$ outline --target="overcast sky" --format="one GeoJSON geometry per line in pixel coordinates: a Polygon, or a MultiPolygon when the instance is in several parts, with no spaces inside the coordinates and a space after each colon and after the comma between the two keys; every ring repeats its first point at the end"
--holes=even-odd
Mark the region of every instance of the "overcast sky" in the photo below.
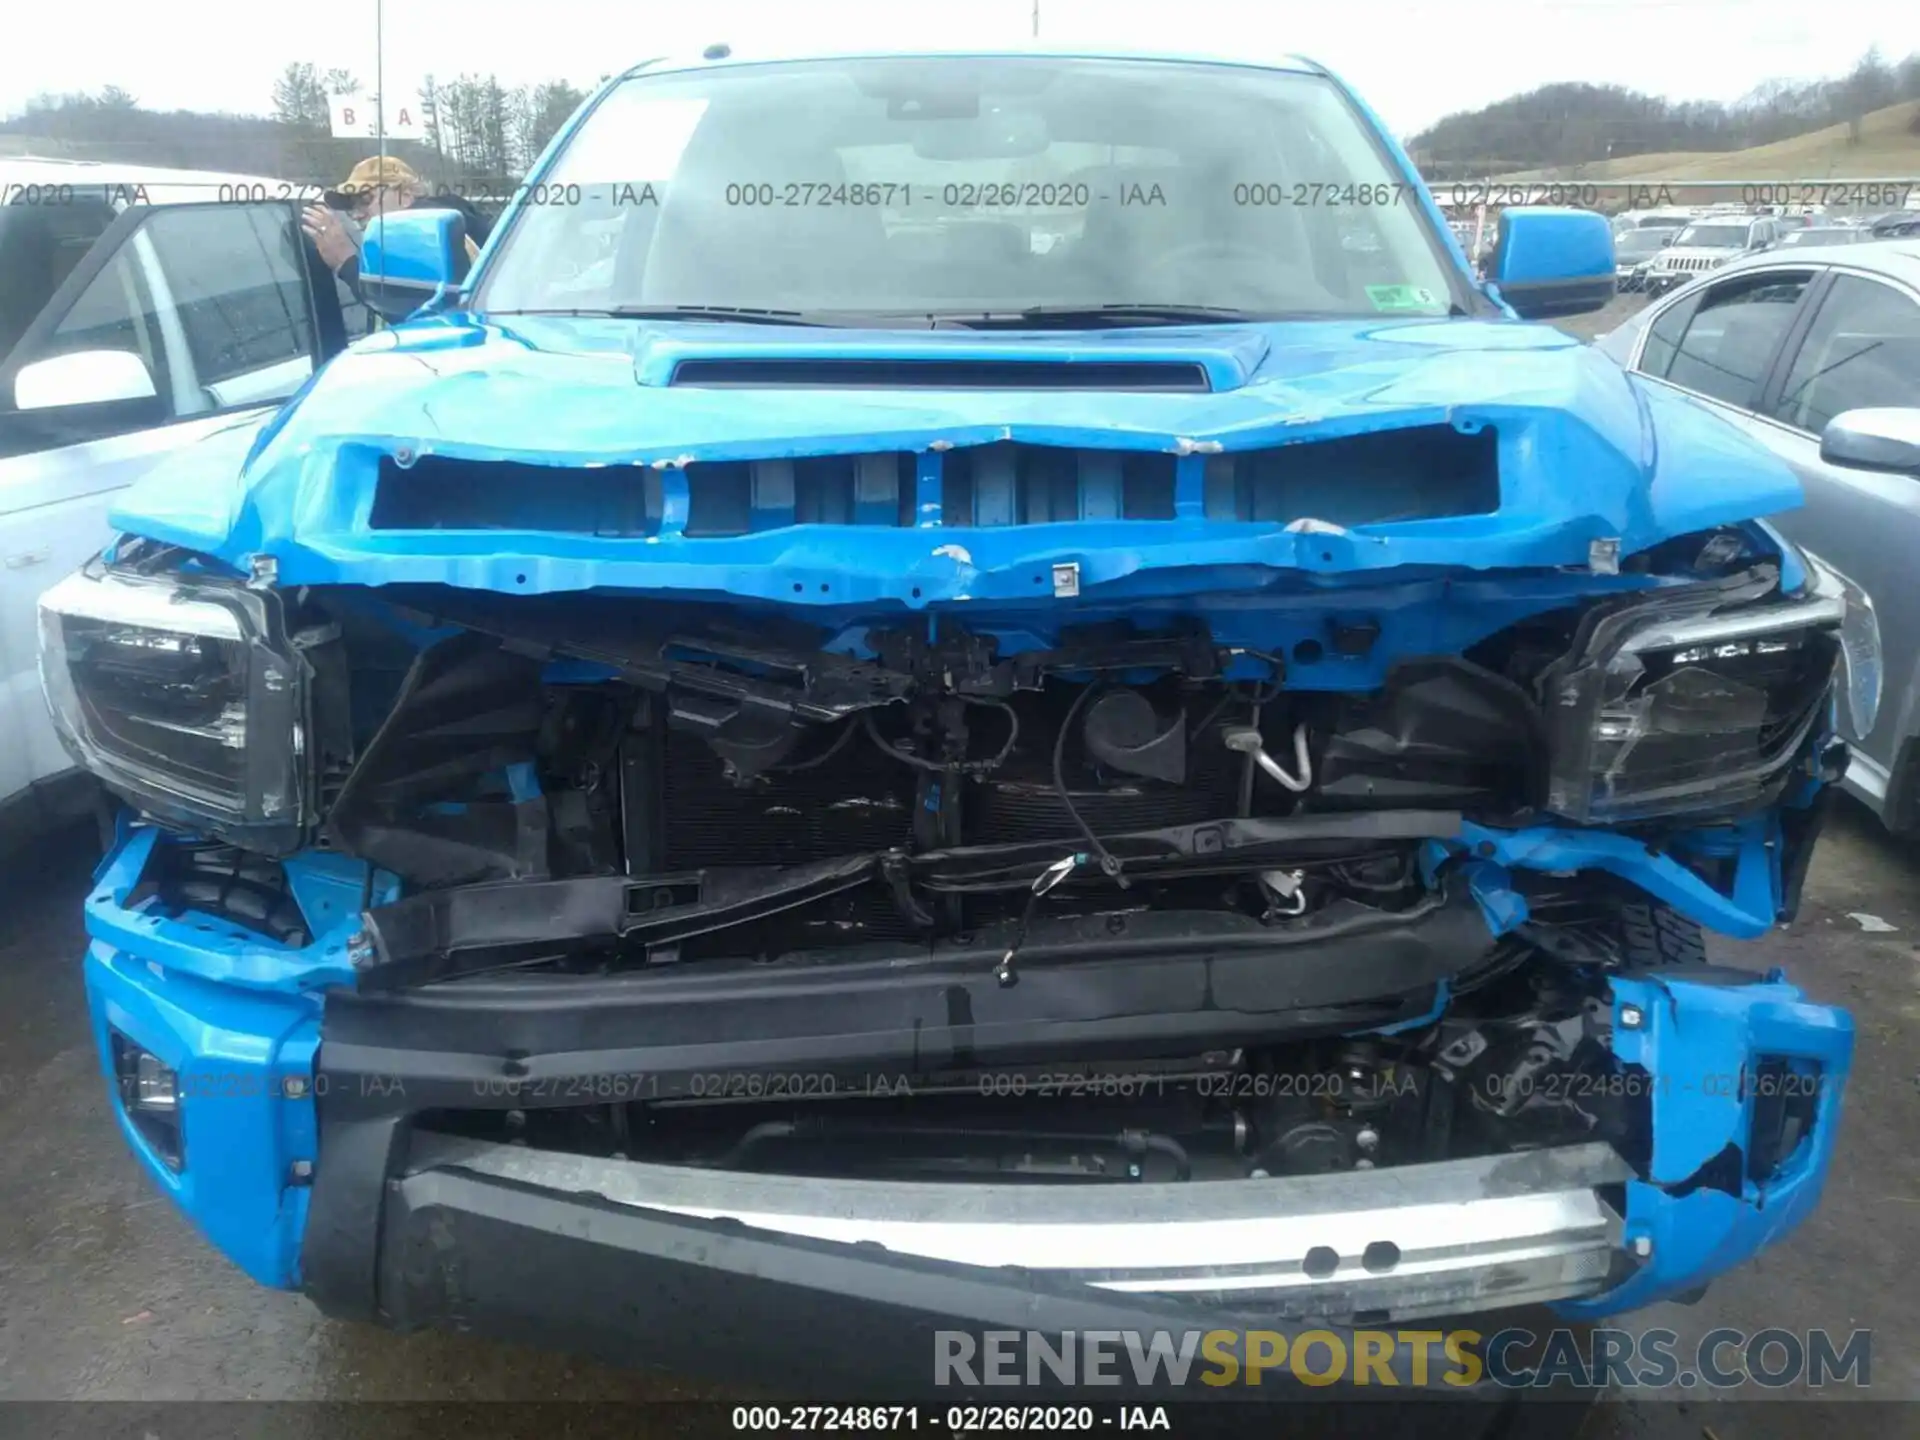
{"type": "MultiPolygon", "coordinates": [[[[1675,98],[1732,100],[1766,79],[1837,76],[1876,42],[1894,60],[1920,44],[1913,6],[1876,0],[1316,0],[1041,0],[1042,39],[1215,52],[1257,58],[1300,52],[1343,73],[1403,136],[1447,114],[1554,81],[1615,83],[1675,98]]],[[[892,45],[1017,42],[1029,34],[1033,0],[478,0],[385,0],[384,48],[390,93],[416,86],[421,74],[495,73],[507,87],[561,77],[583,86],[634,61],[726,40],[739,53],[826,44],[892,45]]],[[[0,113],[13,113],[33,94],[123,86],[148,106],[268,113],[273,77],[293,59],[349,68],[372,89],[375,69],[375,0],[85,0],[74,5],[24,5],[4,23],[8,43],[0,47],[0,113]]]]}

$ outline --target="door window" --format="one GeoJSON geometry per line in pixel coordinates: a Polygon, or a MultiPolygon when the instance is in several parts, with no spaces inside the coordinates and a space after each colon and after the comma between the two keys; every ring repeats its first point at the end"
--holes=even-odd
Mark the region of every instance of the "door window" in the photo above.
{"type": "Polygon", "coordinates": [[[1742,408],[1750,408],[1792,320],[1799,301],[1812,277],[1811,272],[1766,273],[1729,279],[1706,289],[1695,303],[1682,302],[1653,324],[1638,368],[1684,388],[1742,408]]]}
{"type": "Polygon", "coordinates": [[[1680,342],[1698,306],[1700,296],[1696,294],[1671,305],[1652,322],[1637,367],[1641,372],[1659,378],[1667,376],[1680,342]]]}
{"type": "Polygon", "coordinates": [[[1842,274],[1835,279],[1812,322],[1771,413],[1785,423],[1818,435],[1838,413],[1862,407],[1920,407],[1920,304],[1889,285],[1856,276],[1842,274]]]}
{"type": "Polygon", "coordinates": [[[77,196],[69,203],[51,205],[16,202],[0,207],[0,363],[4,362],[86,253],[114,221],[114,211],[104,200],[77,196]]]}
{"type": "Polygon", "coordinates": [[[181,323],[197,383],[210,387],[312,354],[313,321],[308,300],[305,260],[282,207],[256,206],[194,206],[157,212],[146,226],[181,323]]]}
{"type": "Polygon", "coordinates": [[[35,320],[0,369],[0,454],[19,454],[135,431],[173,420],[286,398],[309,376],[319,348],[309,263],[292,205],[267,203],[164,206],[123,215],[35,320]],[[105,350],[137,354],[153,380],[154,397],[19,410],[13,378],[25,365],[77,352],[105,350]]]}
{"type": "Polygon", "coordinates": [[[139,354],[154,379],[157,393],[166,394],[167,356],[161,340],[155,301],[131,246],[122,248],[92,280],[63,317],[46,344],[35,348],[32,358],[37,360],[80,351],[121,350],[139,354]]]}

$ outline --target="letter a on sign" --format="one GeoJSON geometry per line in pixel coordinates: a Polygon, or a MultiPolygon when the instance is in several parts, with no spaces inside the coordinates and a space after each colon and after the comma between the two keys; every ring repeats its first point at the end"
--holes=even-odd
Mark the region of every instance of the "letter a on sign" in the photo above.
{"type": "MultiPolygon", "coordinates": [[[[333,95],[329,100],[331,134],[334,138],[373,139],[380,133],[381,96],[333,95]]],[[[391,139],[417,140],[425,138],[418,96],[409,93],[393,95],[385,103],[385,135],[391,139]]]]}

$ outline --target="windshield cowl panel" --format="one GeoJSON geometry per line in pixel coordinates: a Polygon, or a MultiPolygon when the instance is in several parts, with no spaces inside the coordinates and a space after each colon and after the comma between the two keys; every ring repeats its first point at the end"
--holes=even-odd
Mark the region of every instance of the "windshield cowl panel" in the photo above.
{"type": "Polygon", "coordinates": [[[1474,297],[1393,152],[1329,78],[1295,72],[1162,61],[1019,57],[815,60],[632,77],[597,104],[513,214],[472,302],[478,313],[762,311],[766,322],[897,326],[1041,313],[1050,329],[1113,324],[1097,312],[1113,307],[1241,318],[1447,315],[1466,311],[1474,297]]]}

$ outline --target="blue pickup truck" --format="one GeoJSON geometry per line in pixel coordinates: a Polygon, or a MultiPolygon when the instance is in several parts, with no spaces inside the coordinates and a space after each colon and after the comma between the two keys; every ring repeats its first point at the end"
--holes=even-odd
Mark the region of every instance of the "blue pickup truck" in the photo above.
{"type": "MultiPolygon", "coordinates": [[[[1478,279],[1407,157],[1356,95],[1318,65],[1060,53],[747,56],[645,64],[603,85],[552,144],[470,268],[457,215],[415,208],[369,226],[359,283],[395,324],[327,354],[287,404],[178,451],[116,504],[112,546],[41,600],[42,675],[65,745],[126,804],[86,904],[90,1013],[118,1123],[155,1182],[248,1274],[345,1317],[511,1334],[701,1368],[750,1356],[813,1380],[927,1368],[939,1329],[1388,1324],[1544,1303],[1591,1318],[1692,1291],[1790,1231],[1816,1204],[1838,1126],[1853,1026],[1783,976],[1709,960],[1702,931],[1749,940],[1791,916],[1834,782],[1877,703],[1876,630],[1831,571],[1755,518],[1799,503],[1792,471],[1724,421],[1541,322],[1603,306],[1616,286],[1608,222],[1577,210],[1509,208],[1478,279]]],[[[330,287],[289,285],[317,341],[340,333],[330,287]]]]}

